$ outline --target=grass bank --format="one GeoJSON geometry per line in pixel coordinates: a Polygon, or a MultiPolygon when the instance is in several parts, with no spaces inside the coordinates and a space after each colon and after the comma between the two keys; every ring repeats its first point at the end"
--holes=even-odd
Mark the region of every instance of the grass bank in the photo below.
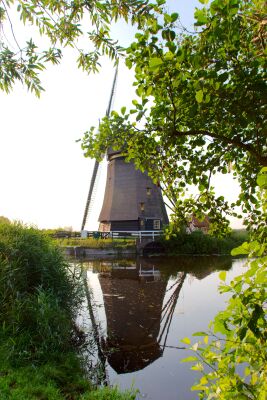
{"type": "Polygon", "coordinates": [[[32,228],[28,228],[18,224],[0,224],[0,302],[1,306],[0,321],[0,400],[85,400],[96,399],[131,400],[135,398],[134,393],[127,392],[121,393],[115,388],[108,388],[98,389],[87,379],[86,362],[81,353],[83,341],[76,323],[77,312],[84,298],[84,292],[79,272],[72,269],[65,260],[60,250],[49,237],[32,228]]]}
{"type": "MultiPolygon", "coordinates": [[[[196,255],[209,255],[213,254],[226,255],[230,255],[232,249],[241,245],[244,241],[248,240],[248,233],[244,230],[233,230],[231,234],[223,238],[219,238],[204,234],[200,231],[195,231],[190,234],[183,232],[176,233],[176,236],[172,236],[169,240],[161,239],[161,241],[165,248],[168,255],[179,255],[183,254],[196,255]]],[[[62,247],[81,247],[91,249],[107,250],[114,249],[123,252],[131,249],[134,251],[136,249],[135,240],[131,239],[104,239],[84,238],[86,239],[78,238],[64,238],[60,239],[54,239],[55,243],[62,247]]]]}
{"type": "Polygon", "coordinates": [[[135,240],[131,239],[113,239],[113,240],[109,238],[105,239],[83,238],[63,238],[61,239],[54,239],[55,243],[63,247],[74,246],[78,246],[91,248],[96,249],[109,249],[113,248],[120,249],[130,249],[134,247],[135,247],[135,240]]]}
{"type": "Polygon", "coordinates": [[[223,255],[230,255],[232,249],[241,245],[244,241],[248,240],[248,233],[244,230],[234,230],[231,234],[223,238],[219,238],[215,237],[205,234],[200,231],[195,231],[190,234],[185,233],[181,232],[177,233],[175,237],[172,237],[168,240],[162,239],[162,242],[168,254],[173,255],[189,254],[192,255],[210,255],[214,254],[223,255]]]}

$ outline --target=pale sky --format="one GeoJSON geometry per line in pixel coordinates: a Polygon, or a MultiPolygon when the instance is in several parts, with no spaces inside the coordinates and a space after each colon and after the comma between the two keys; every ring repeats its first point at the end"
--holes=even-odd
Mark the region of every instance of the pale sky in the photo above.
{"type": "MultiPolygon", "coordinates": [[[[110,94],[114,72],[112,64],[109,60],[104,60],[100,74],[88,75],[77,68],[75,61],[77,54],[73,54],[73,50],[67,50],[61,65],[49,67],[40,75],[45,91],[39,100],[18,83],[10,94],[0,93],[0,167],[1,175],[0,214],[12,220],[18,220],[43,228],[72,227],[76,230],[80,230],[92,169],[93,161],[84,158],[79,143],[75,143],[90,126],[98,124],[98,120],[104,116],[110,94]]],[[[131,85],[134,74],[121,64],[113,109],[119,109],[124,105],[129,106],[134,96],[134,89],[131,85]]],[[[197,1],[181,1],[169,0],[170,11],[178,11],[184,25],[189,26],[193,23],[193,9],[197,1]]],[[[105,185],[106,165],[103,165],[97,193],[98,193],[87,229],[98,229],[97,220],[101,205],[105,185]]],[[[218,180],[218,191],[232,200],[239,189],[230,179],[224,176],[218,180]]],[[[119,24],[114,30],[114,34],[121,39],[122,45],[128,45],[135,31],[124,24],[119,24]]],[[[14,26],[22,41],[25,32],[14,26]]]]}

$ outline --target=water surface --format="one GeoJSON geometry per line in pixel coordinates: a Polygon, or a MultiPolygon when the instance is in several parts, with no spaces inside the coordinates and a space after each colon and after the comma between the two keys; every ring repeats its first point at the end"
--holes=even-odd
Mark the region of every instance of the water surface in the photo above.
{"type": "Polygon", "coordinates": [[[122,389],[134,386],[140,390],[139,399],[156,400],[190,400],[197,399],[197,395],[189,389],[196,381],[198,374],[190,369],[190,363],[181,363],[181,359],[190,355],[180,340],[185,337],[191,338],[194,332],[207,330],[207,326],[219,310],[224,309],[227,296],[218,294],[219,277],[218,272],[222,270],[228,270],[227,281],[244,271],[245,260],[233,260],[229,257],[201,256],[203,257],[187,257],[114,260],[97,260],[83,263],[95,305],[94,312],[97,323],[101,331],[101,347],[106,359],[106,368],[107,378],[110,384],[118,384],[122,389]]]}

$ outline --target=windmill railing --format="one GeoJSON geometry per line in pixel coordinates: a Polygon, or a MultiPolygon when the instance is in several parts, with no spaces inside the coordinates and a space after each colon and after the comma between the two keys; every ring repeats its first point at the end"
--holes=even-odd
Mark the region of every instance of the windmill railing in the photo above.
{"type": "Polygon", "coordinates": [[[151,239],[153,241],[163,235],[163,230],[151,231],[143,230],[145,231],[111,231],[107,232],[91,231],[82,231],[81,234],[81,238],[91,237],[97,239],[101,238],[103,239],[107,238],[116,239],[137,239],[141,240],[145,238],[147,239],[151,239]]]}

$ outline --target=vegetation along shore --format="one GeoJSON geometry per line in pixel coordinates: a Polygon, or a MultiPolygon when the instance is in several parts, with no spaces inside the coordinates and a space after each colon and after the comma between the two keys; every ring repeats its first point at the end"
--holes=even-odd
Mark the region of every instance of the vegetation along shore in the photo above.
{"type": "Polygon", "coordinates": [[[97,388],[94,377],[98,373],[89,369],[84,350],[92,345],[87,337],[82,335],[76,321],[77,311],[81,306],[85,296],[80,271],[74,270],[65,259],[60,248],[48,236],[33,228],[28,228],[18,224],[0,224],[0,302],[1,306],[0,321],[0,400],[96,400],[106,399],[123,400],[135,399],[134,393],[130,392],[120,393],[117,388],[97,388]]]}

